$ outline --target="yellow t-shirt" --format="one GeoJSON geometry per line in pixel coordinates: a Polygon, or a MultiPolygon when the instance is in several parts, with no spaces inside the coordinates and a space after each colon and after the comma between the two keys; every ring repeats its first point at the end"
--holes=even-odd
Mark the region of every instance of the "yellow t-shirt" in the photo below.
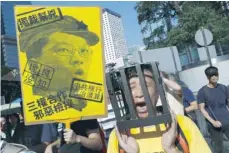
{"type": "MultiPolygon", "coordinates": [[[[189,118],[182,115],[176,115],[178,123],[184,134],[188,144],[190,153],[212,153],[209,147],[196,125],[189,118]]],[[[144,128],[144,132],[154,131],[158,131],[155,133],[151,132],[153,136],[149,138],[136,138],[136,140],[139,146],[139,153],[165,153],[165,152],[162,147],[161,139],[162,133],[165,129],[164,125],[160,125],[160,127],[156,129],[156,127],[146,127],[144,128]]],[[[115,131],[113,130],[110,135],[109,140],[107,153],[119,153],[118,139],[117,139],[115,131]]],[[[138,133],[141,130],[138,128],[136,129],[131,129],[131,133],[134,134],[138,133]]]]}

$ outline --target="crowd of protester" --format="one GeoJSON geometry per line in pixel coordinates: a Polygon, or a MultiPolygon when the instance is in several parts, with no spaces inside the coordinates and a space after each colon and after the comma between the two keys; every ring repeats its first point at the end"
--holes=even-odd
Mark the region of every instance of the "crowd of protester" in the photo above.
{"type": "MultiPolygon", "coordinates": [[[[71,129],[64,129],[64,125],[60,123],[39,124],[26,126],[23,121],[23,118],[20,119],[19,114],[14,114],[5,116],[1,116],[1,140],[2,140],[8,143],[12,143],[21,144],[27,147],[31,151],[38,153],[82,153],[101,153],[99,152],[105,153],[105,142],[100,138],[102,137],[104,138],[103,132],[101,131],[98,123],[96,119],[74,122],[71,125],[71,129]]],[[[21,109],[22,115],[23,117],[23,109],[21,109]]]]}
{"type": "MultiPolygon", "coordinates": [[[[21,106],[21,117],[17,113],[5,116],[1,116],[1,140],[10,143],[22,144],[28,148],[28,149],[37,153],[106,153],[117,153],[122,151],[117,148],[121,147],[123,152],[130,153],[135,153],[142,152],[143,148],[147,148],[147,145],[127,135],[124,135],[117,130],[117,128],[112,131],[108,145],[105,144],[104,136],[99,124],[96,119],[73,122],[70,129],[65,129],[63,124],[55,123],[25,126],[23,120],[23,109],[21,106]]],[[[182,152],[186,153],[185,149],[177,150],[170,147],[175,145],[176,136],[174,136],[174,140],[168,141],[168,139],[172,137],[171,130],[177,130],[172,128],[177,126],[177,124],[183,129],[180,116],[186,116],[182,121],[194,129],[196,140],[193,137],[193,140],[196,145],[200,144],[203,146],[199,146],[199,150],[205,150],[205,153],[210,152],[202,136],[198,131],[199,126],[198,124],[196,110],[199,110],[205,118],[207,127],[206,127],[209,132],[214,145],[211,148],[213,153],[223,153],[223,141],[225,136],[228,142],[229,134],[229,89],[224,85],[218,83],[219,74],[217,67],[209,67],[204,71],[209,82],[198,91],[197,98],[193,93],[185,84],[174,77],[163,72],[161,74],[163,80],[169,107],[174,118],[172,125],[167,133],[167,138],[164,133],[160,138],[162,139],[162,148],[169,153],[177,153],[182,152]],[[190,121],[185,118],[190,118],[190,121]]],[[[131,87],[133,99],[136,106],[136,111],[138,111],[137,106],[140,98],[143,99],[143,94],[138,86],[139,81],[132,77],[129,79],[131,87]]],[[[153,88],[153,80],[148,80],[147,76],[151,76],[153,74],[147,70],[143,73],[146,75],[146,83],[149,83],[148,88],[151,98],[152,100],[156,94],[153,88]]],[[[144,106],[139,108],[138,117],[143,118],[147,117],[148,113],[143,111],[144,106]]],[[[198,150],[194,152],[189,147],[188,152],[193,153],[201,153],[198,150]]],[[[155,105],[160,100],[156,99],[155,105]]],[[[149,143],[148,145],[153,147],[154,145],[149,143]]]]}

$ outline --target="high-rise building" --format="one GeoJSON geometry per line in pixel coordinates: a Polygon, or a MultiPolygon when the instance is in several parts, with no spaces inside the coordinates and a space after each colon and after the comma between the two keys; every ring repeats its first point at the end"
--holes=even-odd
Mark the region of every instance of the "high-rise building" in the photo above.
{"type": "Polygon", "coordinates": [[[1,4],[1,65],[13,68],[17,68],[19,67],[18,56],[17,46],[16,35],[15,23],[14,14],[14,6],[17,5],[31,5],[31,2],[29,1],[2,1],[1,4]]]}
{"type": "Polygon", "coordinates": [[[123,27],[121,15],[108,9],[103,9],[103,27],[104,41],[105,57],[106,63],[110,63],[114,61],[114,60],[127,54],[128,52],[127,45],[124,36],[124,29],[123,27]]]}

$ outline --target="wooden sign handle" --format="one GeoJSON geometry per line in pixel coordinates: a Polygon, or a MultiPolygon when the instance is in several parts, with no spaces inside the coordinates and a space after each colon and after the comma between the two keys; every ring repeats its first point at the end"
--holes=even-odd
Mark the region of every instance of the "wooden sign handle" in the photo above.
{"type": "MultiPolygon", "coordinates": [[[[67,129],[71,129],[71,124],[72,122],[80,120],[82,118],[75,118],[77,119],[73,119],[64,121],[65,127],[67,129]]],[[[67,142],[67,144],[68,144],[68,143],[67,142]]]]}
{"type": "Polygon", "coordinates": [[[71,127],[71,122],[69,121],[70,122],[65,122],[65,127],[68,129],[72,128],[71,127]]]}

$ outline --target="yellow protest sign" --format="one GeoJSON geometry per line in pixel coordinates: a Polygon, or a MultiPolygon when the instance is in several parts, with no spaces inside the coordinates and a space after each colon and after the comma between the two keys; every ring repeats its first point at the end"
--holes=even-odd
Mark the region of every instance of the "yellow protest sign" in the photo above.
{"type": "Polygon", "coordinates": [[[103,41],[102,36],[102,26],[101,9],[98,7],[54,7],[56,6],[44,7],[33,6],[15,6],[15,15],[19,58],[21,78],[22,93],[25,124],[33,124],[45,122],[72,120],[80,118],[95,118],[99,116],[105,116],[107,113],[105,97],[104,93],[105,89],[103,41]]]}

